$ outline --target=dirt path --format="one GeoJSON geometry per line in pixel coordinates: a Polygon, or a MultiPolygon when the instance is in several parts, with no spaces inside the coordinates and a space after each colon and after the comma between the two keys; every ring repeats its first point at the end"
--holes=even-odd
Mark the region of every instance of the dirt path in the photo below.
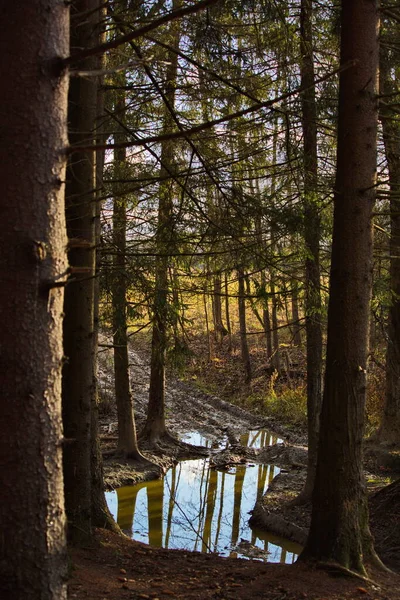
{"type": "MultiPolygon", "coordinates": [[[[258,462],[272,463],[285,468],[297,463],[306,464],[306,450],[303,445],[286,444],[289,434],[283,425],[272,418],[265,418],[254,415],[215,396],[198,389],[194,383],[180,379],[176,376],[169,374],[166,381],[166,421],[169,432],[175,437],[194,445],[204,444],[204,437],[209,441],[214,461],[221,464],[243,458],[258,462]],[[250,429],[266,428],[273,434],[280,437],[283,443],[261,450],[244,449],[240,444],[240,436],[250,429]]],[[[101,397],[109,406],[109,411],[101,416],[101,432],[103,443],[108,449],[115,445],[117,425],[116,412],[113,400],[112,350],[106,348],[100,353],[99,370],[99,388],[101,397]]],[[[137,428],[139,432],[146,418],[148,399],[150,370],[148,353],[130,348],[130,370],[134,399],[137,428]]],[[[153,470],[143,470],[132,461],[112,460],[105,462],[105,482],[108,489],[156,477],[159,473],[153,470]]],[[[196,456],[196,449],[181,449],[172,447],[156,453],[144,451],[145,456],[155,462],[165,471],[178,458],[196,456]]],[[[107,341],[103,339],[102,344],[106,345],[107,341]]]]}
{"type": "MultiPolygon", "coordinates": [[[[181,437],[189,432],[197,431],[212,441],[220,441],[226,434],[227,427],[238,434],[252,427],[273,426],[270,422],[232,405],[214,396],[201,391],[193,384],[170,374],[166,380],[166,415],[167,425],[171,433],[177,437],[181,437]]],[[[130,349],[130,372],[134,398],[136,419],[139,429],[146,416],[148,400],[150,371],[149,358],[145,352],[130,349]]],[[[109,349],[106,354],[101,355],[99,380],[101,395],[113,398],[113,378],[110,370],[111,358],[109,349]]],[[[115,420],[111,425],[110,431],[115,430],[117,424],[115,420]]]]}

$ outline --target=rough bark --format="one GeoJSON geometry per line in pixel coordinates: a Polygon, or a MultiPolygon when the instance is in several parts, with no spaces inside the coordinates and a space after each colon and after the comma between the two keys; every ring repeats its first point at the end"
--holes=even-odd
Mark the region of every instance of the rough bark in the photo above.
{"type": "MultiPolygon", "coordinates": [[[[97,110],[97,81],[95,77],[72,77],[69,98],[69,138],[74,150],[70,155],[67,169],[66,208],[67,229],[69,241],[69,260],[71,267],[71,275],[65,293],[64,313],[64,353],[67,358],[63,371],[63,418],[65,437],[69,440],[65,447],[64,462],[65,496],[69,539],[75,543],[86,542],[91,532],[91,407],[95,390],[93,378],[94,346],[93,339],[94,327],[95,221],[95,151],[79,152],[78,145],[92,143],[95,139],[95,125],[97,110]]],[[[98,40],[97,18],[98,0],[75,0],[71,7],[71,15],[85,15],[83,22],[75,22],[71,31],[71,51],[96,45],[98,40]]],[[[87,58],[78,65],[85,70],[94,70],[98,64],[95,58],[87,58]]]]}
{"type": "MultiPolygon", "coordinates": [[[[386,366],[386,391],[384,412],[378,437],[384,442],[400,444],[400,123],[398,111],[398,105],[391,108],[390,104],[400,97],[399,87],[400,77],[400,65],[392,62],[387,49],[383,47],[381,52],[380,69],[380,91],[383,96],[380,106],[380,114],[382,125],[385,150],[389,174],[390,196],[390,283],[391,301],[388,319],[386,366]],[[395,79],[390,73],[395,67],[395,79]]],[[[396,29],[400,31],[399,24],[396,29]]]]}
{"type": "Polygon", "coordinates": [[[65,522],[62,473],[61,381],[63,284],[67,270],[64,195],[68,75],[57,68],[57,61],[68,56],[68,10],[62,1],[27,0],[17,3],[2,3],[0,45],[4,59],[0,66],[1,79],[0,146],[2,158],[0,166],[2,184],[0,254],[0,364],[2,400],[0,447],[0,518],[2,534],[0,540],[0,597],[4,600],[66,600],[65,576],[66,572],[65,522]]]}
{"type": "Polygon", "coordinates": [[[307,476],[304,488],[296,501],[300,502],[310,500],[314,484],[317,459],[319,421],[322,399],[322,338],[320,276],[320,217],[317,199],[318,166],[317,149],[317,116],[314,79],[312,20],[312,0],[302,0],[300,17],[301,35],[301,81],[305,88],[301,98],[304,160],[304,238],[306,250],[305,275],[305,300],[307,367],[307,413],[308,435],[308,455],[307,476]]]}
{"type": "Polygon", "coordinates": [[[334,201],[334,220],[325,383],[321,420],[317,467],[312,503],[312,514],[310,531],[303,557],[336,562],[345,567],[365,573],[365,559],[376,559],[368,523],[368,509],[362,467],[362,451],[365,398],[372,260],[372,232],[371,221],[375,194],[377,111],[376,100],[378,65],[378,16],[376,3],[370,0],[348,0],[342,2],[341,23],[341,65],[353,61],[353,66],[340,73],[337,162],[334,201]]]}

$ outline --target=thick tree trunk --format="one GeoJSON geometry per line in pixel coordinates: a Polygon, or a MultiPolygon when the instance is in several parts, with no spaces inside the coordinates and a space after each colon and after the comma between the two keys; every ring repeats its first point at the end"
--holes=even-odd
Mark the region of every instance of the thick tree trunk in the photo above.
{"type": "MultiPolygon", "coordinates": [[[[382,441],[399,444],[400,440],[400,124],[397,105],[391,109],[390,103],[394,101],[396,93],[399,98],[400,67],[398,59],[396,65],[391,64],[387,49],[382,48],[380,67],[380,91],[384,96],[380,109],[386,157],[389,171],[391,224],[390,239],[390,281],[391,301],[389,313],[387,351],[386,358],[386,388],[385,407],[379,437],[382,441]],[[393,80],[390,69],[396,66],[396,73],[397,77],[393,80]]],[[[400,26],[397,26],[397,33],[400,29],[400,26]]]]}
{"type": "Polygon", "coordinates": [[[2,27],[0,45],[3,58],[0,67],[1,79],[0,146],[2,159],[0,165],[2,187],[1,206],[0,267],[0,360],[2,407],[0,426],[0,519],[2,534],[0,540],[0,596],[2,600],[66,600],[66,557],[62,462],[61,384],[63,287],[67,274],[64,196],[68,74],[57,69],[57,61],[69,55],[68,10],[62,1],[29,0],[17,3],[3,3],[1,11],[2,27]]]}
{"type": "Polygon", "coordinates": [[[347,0],[342,2],[341,25],[341,64],[349,66],[340,75],[337,163],[334,203],[334,222],[328,326],[327,359],[316,475],[312,503],[312,516],[309,536],[303,556],[325,561],[332,561],[359,572],[365,572],[364,560],[375,558],[368,522],[368,509],[362,467],[362,451],[366,380],[369,310],[371,291],[372,247],[372,232],[371,221],[375,195],[377,111],[376,100],[378,65],[378,15],[376,3],[370,0],[347,0]]]}
{"type": "Polygon", "coordinates": [[[312,20],[312,0],[301,0],[300,24],[301,28],[301,51],[302,57],[301,70],[302,84],[305,88],[302,97],[302,116],[304,159],[304,234],[307,256],[305,266],[306,275],[305,288],[306,341],[307,353],[307,411],[308,433],[308,455],[307,476],[304,488],[296,502],[310,501],[314,484],[316,467],[319,429],[319,421],[322,399],[322,335],[321,312],[320,273],[320,218],[317,200],[318,162],[317,153],[317,117],[314,79],[312,20]]]}
{"type": "MultiPolygon", "coordinates": [[[[64,470],[66,509],[69,527],[68,534],[73,543],[86,543],[91,531],[91,409],[95,388],[93,378],[94,348],[94,286],[95,264],[95,151],[78,152],[79,144],[87,145],[95,141],[95,124],[97,112],[97,81],[95,77],[74,77],[71,81],[69,100],[69,131],[70,143],[76,150],[70,154],[67,172],[66,203],[67,228],[69,240],[69,259],[71,267],[71,276],[65,292],[64,313],[64,353],[67,358],[63,371],[63,418],[65,437],[69,440],[64,450],[64,470]]],[[[71,52],[96,45],[98,40],[97,14],[98,0],[75,0],[71,7],[71,16],[85,15],[84,22],[75,22],[71,31],[71,52]]],[[[93,71],[97,65],[97,58],[90,58],[80,63],[80,68],[93,71]]]]}

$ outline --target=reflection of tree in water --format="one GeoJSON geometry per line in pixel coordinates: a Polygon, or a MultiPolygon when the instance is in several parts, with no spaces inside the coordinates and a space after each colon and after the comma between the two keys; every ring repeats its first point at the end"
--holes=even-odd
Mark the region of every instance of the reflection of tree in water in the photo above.
{"type": "Polygon", "coordinates": [[[163,547],[163,511],[164,489],[164,479],[160,479],[152,482],[147,486],[148,516],[148,533],[150,545],[157,547],[163,547]]]}
{"type": "Polygon", "coordinates": [[[207,496],[206,505],[206,511],[203,531],[202,542],[202,551],[204,552],[208,550],[212,547],[211,534],[212,536],[212,522],[214,511],[217,494],[218,478],[218,473],[213,469],[209,469],[208,482],[207,496]]]}
{"type": "MultiPolygon", "coordinates": [[[[171,482],[169,489],[168,488],[169,494],[168,511],[166,532],[165,541],[165,548],[169,548],[169,543],[171,532],[172,520],[176,494],[177,485],[176,468],[172,469],[171,482]]],[[[169,484],[166,479],[167,488],[169,484]]],[[[179,482],[179,476],[178,478],[178,484],[179,482]]]]}
{"type": "Polygon", "coordinates": [[[223,512],[224,502],[225,480],[225,474],[226,473],[222,472],[221,476],[220,497],[220,501],[219,499],[220,504],[217,522],[217,525],[214,546],[214,551],[217,551],[218,547],[218,542],[221,529],[221,525],[223,512]]]}
{"type": "Polygon", "coordinates": [[[236,470],[234,486],[234,502],[233,509],[232,526],[231,541],[233,547],[238,543],[239,539],[241,508],[242,497],[244,477],[245,477],[246,467],[242,466],[238,466],[236,470]]]}
{"type": "MultiPolygon", "coordinates": [[[[278,469],[271,465],[238,465],[234,473],[217,471],[209,468],[208,459],[180,463],[171,470],[163,480],[147,482],[117,490],[118,500],[118,521],[122,528],[136,539],[145,540],[148,533],[149,543],[157,547],[178,548],[208,552],[213,551],[234,556],[238,554],[252,556],[250,551],[270,550],[273,561],[292,562],[295,556],[292,550],[282,550],[281,543],[271,536],[258,533],[248,529],[248,512],[252,509],[257,498],[261,498],[270,482],[277,473],[278,469]],[[238,550],[237,545],[242,543],[242,547],[238,550]]],[[[247,434],[248,443],[267,444],[271,442],[271,437],[263,431],[258,431],[253,435],[247,434]]],[[[264,558],[256,553],[252,557],[264,558]]]]}

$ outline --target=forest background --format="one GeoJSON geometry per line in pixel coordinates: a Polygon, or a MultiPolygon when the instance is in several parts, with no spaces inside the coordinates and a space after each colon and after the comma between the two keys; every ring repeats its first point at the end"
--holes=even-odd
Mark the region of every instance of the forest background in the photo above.
{"type": "Polygon", "coordinates": [[[156,447],[170,438],[165,423],[165,372],[167,361],[208,382],[198,362],[225,374],[225,365],[240,360],[241,395],[260,410],[307,407],[309,446],[308,477],[300,501],[313,499],[313,524],[304,556],[335,561],[347,568],[365,574],[364,559],[379,564],[369,535],[365,495],[360,479],[366,397],[368,433],[387,444],[400,443],[399,267],[399,9],[385,2],[378,13],[374,1],[354,0],[341,6],[326,2],[244,2],[203,0],[197,3],[76,0],[71,5],[71,32],[68,40],[67,7],[59,1],[48,11],[42,0],[22,15],[10,8],[10,28],[2,41],[11,57],[3,76],[25,73],[23,94],[18,86],[7,99],[4,145],[13,148],[3,168],[7,198],[3,260],[4,345],[14,349],[4,358],[6,433],[1,447],[8,474],[19,472],[14,481],[5,479],[1,518],[8,524],[17,512],[26,514],[41,542],[26,547],[24,523],[10,548],[2,548],[6,563],[4,591],[18,597],[64,598],[62,579],[64,560],[61,446],[68,531],[71,543],[85,544],[96,524],[116,529],[105,506],[97,431],[98,394],[96,371],[99,328],[112,331],[118,422],[117,455],[141,461],[140,440],[156,447]],[[151,333],[151,372],[148,416],[138,444],[134,420],[127,347],[147,328],[151,333]],[[23,217],[11,201],[19,176],[22,182],[21,201],[31,199],[23,217]],[[323,410],[320,424],[327,322],[329,334],[323,410]],[[19,47],[12,35],[19,28],[27,33],[28,49],[19,47]],[[332,469],[331,489],[322,482],[321,465],[332,469]],[[60,367],[62,362],[63,440],[61,445],[60,367]],[[323,541],[317,532],[320,519],[330,522],[323,541]],[[66,87],[69,74],[68,139],[66,144],[66,87]],[[44,27],[49,36],[45,45],[38,33],[44,27]],[[353,466],[343,473],[343,463],[351,456],[353,466]],[[366,396],[367,367],[373,376],[366,396]],[[65,177],[63,148],[67,147],[68,164],[65,177]],[[64,318],[61,323],[61,301],[65,287],[64,318]],[[24,340],[10,325],[18,321],[24,340]],[[33,432],[21,449],[26,430],[33,432]],[[27,115],[21,135],[21,114],[27,115]]]}

